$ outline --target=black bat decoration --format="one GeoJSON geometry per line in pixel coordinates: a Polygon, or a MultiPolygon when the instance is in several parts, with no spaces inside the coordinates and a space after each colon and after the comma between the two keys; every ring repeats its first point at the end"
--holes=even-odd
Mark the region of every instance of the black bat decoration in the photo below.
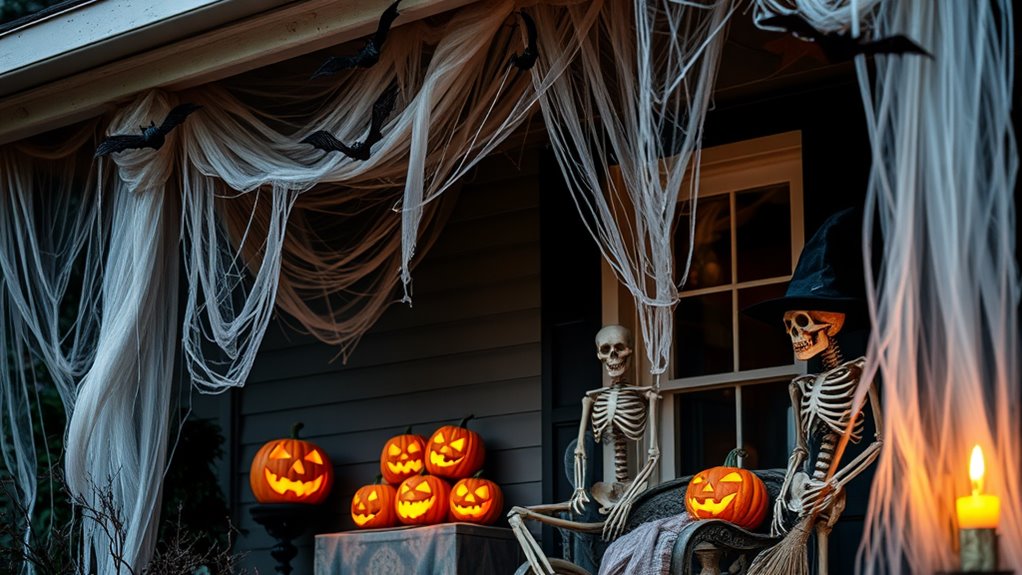
{"type": "Polygon", "coordinates": [[[163,146],[167,134],[174,128],[184,122],[187,116],[203,106],[190,103],[184,103],[173,108],[168,114],[160,126],[156,126],[155,122],[151,122],[149,127],[140,126],[141,135],[128,135],[120,134],[109,136],[102,141],[97,148],[94,157],[98,157],[130,149],[150,148],[159,149],[163,146]]]}
{"type": "Polygon", "coordinates": [[[917,54],[932,58],[930,53],[908,38],[902,35],[897,35],[870,41],[853,38],[847,34],[830,33],[826,34],[820,32],[798,14],[773,16],[759,22],[770,27],[781,28],[803,39],[816,42],[831,62],[849,61],[859,54],[869,55],[878,54],[917,54]]]}
{"type": "Polygon", "coordinates": [[[376,64],[379,59],[383,45],[393,22],[399,15],[397,7],[401,0],[395,0],[383,13],[380,18],[377,30],[374,35],[369,37],[359,52],[352,56],[330,57],[322,64],[312,76],[311,79],[332,75],[344,70],[358,67],[368,68],[376,64]]]}
{"type": "Polygon", "coordinates": [[[329,133],[322,130],[313,133],[300,141],[327,152],[338,151],[350,158],[363,161],[369,159],[372,145],[382,139],[382,126],[394,107],[398,91],[397,84],[392,83],[376,100],[373,105],[371,121],[368,134],[364,140],[357,142],[349,147],[335,138],[329,133]]]}
{"type": "Polygon", "coordinates": [[[526,28],[528,41],[527,45],[521,54],[513,54],[510,59],[509,65],[516,67],[521,71],[525,71],[531,69],[535,64],[539,55],[537,44],[537,33],[535,21],[526,13],[519,11],[521,17],[526,28]]]}

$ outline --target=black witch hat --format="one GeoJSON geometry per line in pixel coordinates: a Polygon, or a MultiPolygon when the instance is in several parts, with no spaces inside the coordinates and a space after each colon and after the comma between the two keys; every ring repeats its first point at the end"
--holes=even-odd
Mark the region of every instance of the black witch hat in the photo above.
{"type": "Polygon", "coordinates": [[[743,310],[748,315],[779,326],[784,312],[791,310],[814,310],[846,313],[846,326],[860,326],[868,323],[868,314],[865,295],[861,241],[862,233],[862,212],[854,208],[849,208],[831,215],[804,246],[784,296],[755,304],[743,310]]]}

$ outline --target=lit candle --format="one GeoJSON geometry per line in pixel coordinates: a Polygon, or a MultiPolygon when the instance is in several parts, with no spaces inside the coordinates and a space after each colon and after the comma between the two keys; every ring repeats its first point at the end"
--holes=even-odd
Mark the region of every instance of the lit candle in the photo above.
{"type": "Polygon", "coordinates": [[[999,523],[1000,503],[998,496],[982,494],[985,466],[982,451],[978,444],[973,449],[970,457],[969,474],[972,485],[971,495],[959,497],[956,502],[959,529],[996,529],[999,523]]]}
{"type": "Polygon", "coordinates": [[[985,465],[981,449],[977,444],[972,450],[969,467],[969,475],[972,485],[971,494],[957,498],[956,507],[959,529],[961,570],[976,572],[982,571],[991,572],[997,569],[996,529],[999,523],[1000,503],[998,496],[983,494],[983,481],[985,473],[985,465]]]}

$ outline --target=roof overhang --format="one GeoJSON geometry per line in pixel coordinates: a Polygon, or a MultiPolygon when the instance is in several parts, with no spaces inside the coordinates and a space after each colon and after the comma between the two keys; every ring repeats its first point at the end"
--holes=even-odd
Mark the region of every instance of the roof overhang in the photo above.
{"type": "MultiPolygon", "coordinates": [[[[374,30],[386,0],[180,0],[158,3],[143,3],[130,0],[97,0],[83,3],[0,34],[0,145],[97,115],[113,102],[151,88],[181,89],[209,82],[365,36],[374,30]]],[[[402,0],[398,25],[472,3],[477,0],[402,0]]]]}

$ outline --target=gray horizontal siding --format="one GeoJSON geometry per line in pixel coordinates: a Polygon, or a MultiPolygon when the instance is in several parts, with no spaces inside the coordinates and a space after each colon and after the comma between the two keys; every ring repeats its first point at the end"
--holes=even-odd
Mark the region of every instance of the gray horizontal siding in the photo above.
{"type": "MultiPolygon", "coordinates": [[[[535,153],[526,153],[517,166],[505,158],[488,158],[459,193],[454,211],[433,248],[414,272],[414,306],[393,305],[362,340],[345,365],[335,349],[275,323],[268,332],[247,385],[234,397],[240,420],[232,447],[241,466],[234,479],[235,502],[242,531],[236,549],[250,552],[244,564],[266,574],[274,571],[268,550],[274,544],[262,527],[252,521],[248,510],[256,504],[248,486],[248,468],[254,454],[265,441],[286,435],[295,420],[306,424],[301,436],[318,444],[330,457],[335,469],[335,484],[319,532],[352,529],[347,510],[354,490],[377,476],[380,452],[386,439],[412,425],[414,432],[427,436],[440,425],[453,423],[470,413],[476,416],[468,426],[483,435],[487,448],[485,475],[501,484],[508,506],[540,503],[541,499],[540,327],[538,179],[535,153]]],[[[300,556],[293,564],[297,573],[311,573],[311,535],[298,540],[300,556]]]]}

